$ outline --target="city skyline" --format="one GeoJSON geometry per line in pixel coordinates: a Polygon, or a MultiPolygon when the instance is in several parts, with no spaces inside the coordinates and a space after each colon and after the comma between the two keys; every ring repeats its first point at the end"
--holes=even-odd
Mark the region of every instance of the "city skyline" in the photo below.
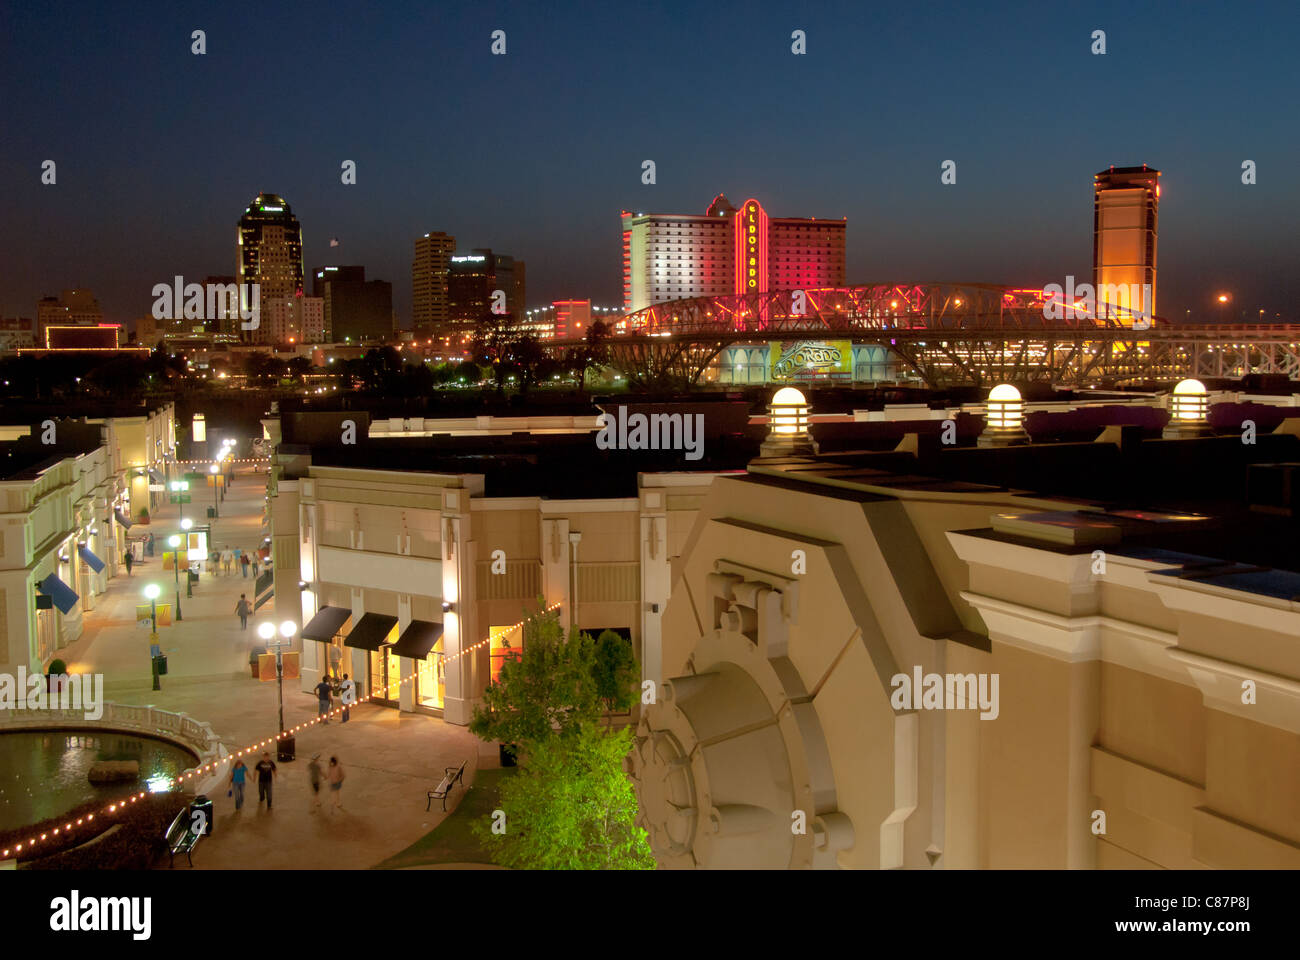
{"type": "Polygon", "coordinates": [[[1299,197],[1284,174],[1298,138],[1259,94],[1285,82],[1287,32],[1217,10],[1180,11],[1176,34],[1159,29],[1173,7],[1104,4],[1075,14],[1020,6],[987,16],[958,10],[871,14],[836,5],[810,13],[766,5],[696,14],[684,31],[681,17],[642,12],[634,36],[653,69],[628,71],[625,18],[594,7],[542,16],[523,11],[421,13],[374,24],[325,15],[303,24],[268,10],[257,29],[292,40],[296,51],[330,53],[262,98],[261,111],[237,113],[246,87],[266,80],[245,40],[252,24],[238,15],[180,8],[147,19],[88,10],[78,31],[57,30],[59,9],[5,12],[6,32],[18,41],[4,68],[11,89],[38,92],[10,103],[12,144],[3,161],[8,224],[0,314],[30,317],[39,299],[73,287],[93,290],[109,322],[129,323],[147,311],[155,282],[227,273],[237,212],[260,190],[283,196],[302,220],[306,263],[364,263],[370,276],[391,282],[399,322],[411,318],[410,251],[416,236],[444,230],[462,246],[506,250],[529,263],[531,306],[573,297],[620,301],[620,211],[699,212],[700,196],[755,197],[771,210],[847,219],[855,231],[846,253],[846,281],[941,280],[1038,286],[1091,272],[1091,176],[1109,166],[1150,164],[1163,172],[1160,310],[1174,321],[1283,315],[1298,292],[1286,213],[1299,197]],[[421,57],[441,56],[455,80],[448,94],[408,115],[422,88],[421,57]],[[902,94],[890,79],[918,52],[935,54],[902,94]],[[303,98],[329,106],[326,126],[289,108],[303,98]],[[764,65],[751,91],[727,82],[756,60],[764,65]],[[788,121],[753,103],[773,99],[802,106],[788,121]],[[553,56],[567,44],[588,44],[575,64],[553,56]],[[490,54],[491,31],[507,30],[507,55],[490,54]],[[1107,55],[1090,54],[1089,34],[1107,30],[1107,55]],[[142,153],[142,143],[161,126],[167,148],[142,153]],[[808,55],[791,55],[790,33],[807,33],[808,55]],[[191,54],[193,29],[205,29],[207,53],[191,54]],[[1241,163],[1257,164],[1258,184],[1242,184],[1241,163]],[[942,162],[956,162],[956,184],[940,183],[942,162]],[[340,165],[357,163],[356,184],[341,183],[340,165]],[[55,184],[41,184],[42,162],[57,164],[55,184]],[[646,159],[656,161],[656,184],[641,183],[646,159]],[[962,81],[975,61],[984,66],[977,85],[962,81]],[[281,151],[243,149],[248,142],[285,145],[281,151]],[[165,70],[175,83],[152,84],[155,69],[165,70]],[[496,107],[473,113],[482,96],[496,107]],[[123,58],[135,46],[153,56],[123,58]]]}

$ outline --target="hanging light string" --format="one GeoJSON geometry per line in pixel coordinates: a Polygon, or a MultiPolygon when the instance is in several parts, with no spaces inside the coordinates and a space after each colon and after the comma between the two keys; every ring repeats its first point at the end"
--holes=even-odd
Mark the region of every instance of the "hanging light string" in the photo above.
{"type": "MultiPolygon", "coordinates": [[[[187,771],[175,778],[174,785],[216,770],[227,762],[253,753],[340,714],[344,710],[381,697],[376,693],[372,693],[350,704],[333,709],[315,719],[298,724],[274,736],[249,745],[237,752],[187,771]]],[[[8,859],[11,853],[18,853],[50,838],[72,833],[75,828],[92,822],[96,815],[88,814],[74,821],[69,821],[63,826],[33,837],[28,841],[0,851],[0,859],[8,859]]],[[[511,626],[503,628],[459,652],[450,656],[444,656],[444,662],[450,662],[521,628],[527,620],[522,620],[511,626]]],[[[101,817],[115,815],[148,795],[148,791],[142,791],[109,805],[99,813],[101,817]]],[[[418,674],[414,673],[406,678],[384,685],[384,699],[392,699],[389,692],[415,678],[418,674]]],[[[547,615],[562,606],[558,602],[543,610],[547,615]]]]}

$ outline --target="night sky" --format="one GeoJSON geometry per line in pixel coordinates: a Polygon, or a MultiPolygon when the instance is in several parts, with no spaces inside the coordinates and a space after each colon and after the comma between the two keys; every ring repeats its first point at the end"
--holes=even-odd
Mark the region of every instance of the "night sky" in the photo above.
{"type": "Polygon", "coordinates": [[[1256,319],[1261,308],[1299,322],[1300,129],[1298,121],[1300,9],[1293,3],[823,3],[322,3],[301,4],[128,3],[62,4],[15,0],[0,7],[0,177],[0,313],[34,317],[37,299],[80,285],[94,290],[109,320],[126,321],[149,312],[153,284],[235,272],[236,221],[259,190],[281,194],[304,225],[304,264],[364,263],[368,278],[392,281],[399,320],[410,319],[412,240],[428,230],[452,232],[462,250],[482,246],[526,260],[530,306],[572,295],[611,305],[621,300],[620,210],[700,214],[719,190],[736,203],[755,195],[773,216],[848,217],[848,281],[954,280],[1037,286],[1091,275],[1092,175],[1107,166],[1150,164],[1162,170],[1158,312],[1172,319],[1209,319],[1219,290],[1235,294],[1230,314],[1256,319]],[[791,55],[791,30],[806,30],[808,55],[791,55]],[[490,55],[490,33],[507,31],[507,56],[490,55]],[[957,161],[957,185],[940,185],[940,163],[957,161]],[[1089,54],[1095,28],[1107,31],[1107,55],[1089,54]],[[356,186],[339,182],[344,159],[358,162],[356,186]],[[1241,162],[1258,164],[1258,185],[1241,185],[1241,162]],[[657,185],[639,182],[644,159],[657,161],[657,185]],[[45,159],[57,161],[57,186],[39,182],[45,159]],[[190,54],[194,29],[206,30],[207,55],[190,54]]]}

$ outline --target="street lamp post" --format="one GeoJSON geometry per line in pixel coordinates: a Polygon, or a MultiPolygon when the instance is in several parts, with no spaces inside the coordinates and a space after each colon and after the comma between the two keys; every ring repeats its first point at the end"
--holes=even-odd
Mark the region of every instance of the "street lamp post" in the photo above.
{"type": "Polygon", "coordinates": [[[179,621],[183,620],[182,612],[179,593],[179,546],[181,545],[182,539],[180,535],[173,534],[168,539],[168,543],[173,549],[173,561],[176,601],[177,611],[176,620],[179,621]]]}
{"type": "Polygon", "coordinates": [[[215,463],[210,466],[209,471],[212,476],[212,482],[214,494],[214,518],[219,517],[218,506],[218,485],[216,477],[219,471],[219,466],[215,463]]]}
{"type": "Polygon", "coordinates": [[[152,621],[151,644],[152,684],[152,690],[160,690],[158,667],[158,644],[156,600],[161,591],[157,584],[151,583],[144,587],[143,593],[151,602],[151,615],[152,621]]]}
{"type": "Polygon", "coordinates": [[[266,647],[275,647],[277,680],[279,700],[279,729],[281,741],[283,743],[284,726],[283,703],[283,665],[282,652],[284,647],[292,645],[294,635],[297,628],[293,621],[285,620],[279,626],[280,639],[274,639],[277,631],[275,624],[268,621],[259,625],[258,634],[265,641],[266,647]]]}
{"type": "MultiPolygon", "coordinates": [[[[193,527],[193,520],[186,518],[181,523],[183,534],[188,541],[188,531],[193,527]]],[[[188,543],[187,545],[187,598],[192,598],[192,587],[193,579],[189,576],[188,561],[188,543]]]]}

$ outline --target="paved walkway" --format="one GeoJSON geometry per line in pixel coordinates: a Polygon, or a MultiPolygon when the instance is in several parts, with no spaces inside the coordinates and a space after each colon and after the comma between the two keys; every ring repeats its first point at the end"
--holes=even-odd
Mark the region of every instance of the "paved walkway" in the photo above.
{"type": "MultiPolygon", "coordinates": [[[[201,843],[194,857],[196,868],[367,868],[400,851],[440,823],[444,816],[437,801],[426,814],[426,791],[436,786],[444,768],[469,759],[464,782],[470,786],[478,766],[496,765],[495,750],[477,740],[464,728],[422,715],[404,714],[392,708],[364,705],[353,710],[350,722],[314,726],[297,735],[297,760],[279,764],[272,811],[259,806],[254,782],[247,787],[244,808],[238,813],[223,789],[215,798],[215,833],[201,843]],[[346,769],[341,811],[330,811],[328,791],[322,791],[322,811],[313,813],[306,764],[319,751],[323,768],[334,754],[346,769]]],[[[233,610],[241,592],[253,594],[252,577],[204,575],[188,600],[181,582],[183,621],[158,630],[169,668],[158,692],[151,689],[148,630],[137,627],[134,610],[145,584],[156,581],[174,604],[173,573],[161,569],[162,542],[179,527],[178,507],[163,506],[149,525],[158,543],[155,556],[136,566],[131,577],[118,576],[85,619],[84,636],[60,653],[74,671],[104,673],[106,698],[116,702],[153,705],[208,721],[232,753],[274,735],[278,728],[277,684],[252,680],[247,662],[257,623],[274,617],[274,600],[263,607],[242,632],[233,610]]],[[[251,550],[260,544],[266,476],[245,471],[237,476],[214,524],[213,542],[251,550]]],[[[284,721],[288,728],[315,717],[315,699],[291,681],[284,689],[284,721]]],[[[206,513],[198,495],[186,510],[200,517],[206,513]]],[[[457,804],[464,794],[458,787],[452,797],[457,804]]]]}

